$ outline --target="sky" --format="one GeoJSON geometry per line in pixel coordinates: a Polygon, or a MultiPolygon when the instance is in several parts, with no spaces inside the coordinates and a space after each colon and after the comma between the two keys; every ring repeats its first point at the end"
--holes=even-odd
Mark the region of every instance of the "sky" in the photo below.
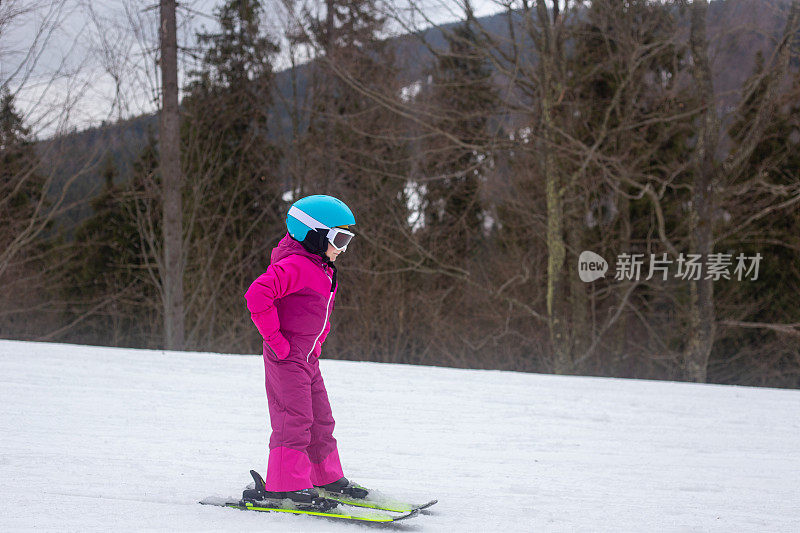
{"type": "MultiPolygon", "coordinates": [[[[16,105],[35,135],[41,138],[76,128],[81,129],[107,121],[113,121],[154,111],[157,107],[159,76],[156,65],[158,14],[157,0],[4,0],[0,5],[0,86],[7,86],[16,96],[16,105]]],[[[215,28],[213,13],[223,0],[182,0],[178,13],[179,45],[188,50],[194,48],[196,31],[215,28]]],[[[407,24],[419,27],[450,22],[458,19],[463,11],[459,0],[424,0],[420,10],[411,9],[410,4],[398,3],[392,9],[392,15],[407,24]]],[[[280,0],[265,1],[266,27],[278,37],[292,16],[280,0]]],[[[476,15],[484,16],[502,9],[494,0],[479,0],[472,2],[476,15]]],[[[182,53],[180,59],[182,73],[190,69],[191,53],[182,53]]],[[[276,69],[289,64],[285,54],[277,58],[276,69]]],[[[400,33],[400,24],[393,22],[394,33],[400,33]]]]}

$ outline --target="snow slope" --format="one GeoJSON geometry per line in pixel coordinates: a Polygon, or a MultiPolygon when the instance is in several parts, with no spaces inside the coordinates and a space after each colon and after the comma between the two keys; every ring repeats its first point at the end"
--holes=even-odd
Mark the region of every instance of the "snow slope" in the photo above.
{"type": "MultiPolygon", "coordinates": [[[[346,474],[361,483],[393,494],[439,499],[433,514],[397,524],[395,530],[428,532],[551,531],[800,531],[800,391],[526,374],[323,360],[322,365],[337,423],[336,433],[346,474]]],[[[251,513],[199,506],[196,501],[209,495],[237,495],[249,480],[248,469],[265,470],[268,426],[261,357],[116,349],[0,340],[0,530],[117,531],[216,531],[303,532],[368,530],[369,526],[337,523],[309,517],[251,513]]]]}

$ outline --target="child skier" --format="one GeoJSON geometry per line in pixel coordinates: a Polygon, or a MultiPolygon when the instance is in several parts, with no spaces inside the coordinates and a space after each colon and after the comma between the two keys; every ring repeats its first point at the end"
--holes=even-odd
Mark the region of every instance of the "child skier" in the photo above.
{"type": "Polygon", "coordinates": [[[256,279],[245,294],[251,317],[262,337],[266,387],[272,431],[267,471],[264,490],[245,491],[244,499],[289,499],[300,504],[314,505],[321,501],[316,486],[330,492],[356,498],[366,498],[367,490],[344,478],[333,431],[334,421],[318,362],[323,344],[330,329],[330,319],[337,290],[337,276],[334,262],[355,235],[347,229],[356,222],[353,213],[342,201],[328,195],[314,195],[299,200],[290,207],[286,221],[288,232],[273,250],[268,270],[256,279]]]}

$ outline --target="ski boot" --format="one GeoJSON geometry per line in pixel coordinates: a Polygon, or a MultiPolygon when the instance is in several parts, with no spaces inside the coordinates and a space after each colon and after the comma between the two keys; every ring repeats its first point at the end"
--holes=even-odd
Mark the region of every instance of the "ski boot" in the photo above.
{"type": "Polygon", "coordinates": [[[332,495],[357,499],[364,499],[369,495],[369,490],[342,477],[341,479],[325,485],[319,486],[317,487],[332,495]]]}
{"type": "Polygon", "coordinates": [[[250,472],[254,480],[254,486],[246,488],[243,492],[242,497],[242,502],[259,503],[268,500],[279,502],[286,499],[290,500],[293,506],[301,510],[309,510],[321,512],[326,512],[338,505],[337,502],[321,497],[315,488],[310,488],[294,491],[280,492],[266,491],[263,479],[256,471],[252,470],[250,472]]]}

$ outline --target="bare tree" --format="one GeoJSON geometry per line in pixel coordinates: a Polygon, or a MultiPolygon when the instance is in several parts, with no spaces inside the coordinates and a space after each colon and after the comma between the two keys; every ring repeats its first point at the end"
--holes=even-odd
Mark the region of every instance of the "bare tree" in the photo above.
{"type": "Polygon", "coordinates": [[[73,118],[89,83],[80,79],[90,59],[77,44],[77,38],[63,31],[65,20],[79,9],[62,0],[48,0],[25,2],[10,0],[0,4],[0,98],[2,105],[0,152],[0,278],[4,287],[0,326],[1,334],[43,339],[61,328],[56,319],[66,304],[57,292],[67,258],[62,244],[55,239],[57,224],[62,223],[75,203],[69,196],[92,166],[91,160],[98,157],[101,149],[95,146],[84,150],[85,158],[72,166],[69,174],[62,173],[58,167],[75,156],[67,147],[67,137],[73,127],[73,118]]]}
{"type": "Polygon", "coordinates": [[[167,349],[183,350],[185,333],[184,318],[184,295],[183,282],[184,268],[182,220],[183,222],[182,193],[183,181],[180,154],[180,113],[178,105],[178,82],[176,12],[176,0],[160,0],[160,30],[161,54],[160,61],[162,80],[162,103],[160,117],[159,149],[163,191],[163,225],[164,253],[162,278],[163,284],[165,338],[167,349]]]}
{"type": "MultiPolygon", "coordinates": [[[[761,92],[752,117],[739,134],[741,142],[722,157],[719,150],[725,139],[720,122],[720,93],[715,90],[707,34],[708,3],[704,0],[696,0],[690,6],[690,46],[693,61],[692,74],[696,85],[701,113],[699,117],[697,140],[692,161],[692,199],[690,210],[691,251],[707,257],[712,253],[716,242],[720,207],[725,205],[735,190],[731,186],[737,181],[752,181],[742,177],[757,146],[763,142],[768,125],[774,118],[773,112],[781,95],[790,63],[792,39],[798,30],[799,3],[795,0],[791,3],[786,21],[772,54],[772,59],[759,76],[758,80],[745,88],[740,107],[751,105],[748,93],[757,89],[761,92]]],[[[689,334],[684,352],[685,378],[703,383],[707,376],[709,359],[716,336],[717,319],[713,280],[707,276],[690,283],[689,334]]],[[[758,214],[737,227],[737,232],[758,219],[758,214]]],[[[789,205],[796,204],[800,199],[800,194],[789,201],[789,205]]]]}

